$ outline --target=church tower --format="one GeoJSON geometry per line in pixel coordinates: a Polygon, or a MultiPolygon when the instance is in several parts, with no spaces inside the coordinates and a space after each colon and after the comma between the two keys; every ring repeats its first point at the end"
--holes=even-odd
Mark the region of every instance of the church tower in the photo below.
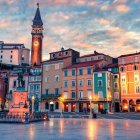
{"type": "Polygon", "coordinates": [[[37,8],[34,19],[33,20],[32,31],[31,33],[32,37],[32,41],[31,56],[31,64],[34,65],[40,65],[42,60],[42,48],[43,32],[43,24],[40,13],[39,7],[39,3],[37,3],[37,8]]]}

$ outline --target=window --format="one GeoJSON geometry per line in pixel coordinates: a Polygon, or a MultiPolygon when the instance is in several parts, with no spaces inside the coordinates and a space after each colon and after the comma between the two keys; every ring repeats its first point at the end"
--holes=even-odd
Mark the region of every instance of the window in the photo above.
{"type": "Polygon", "coordinates": [[[117,79],[119,77],[116,75],[115,74],[114,79],[117,79]]]}
{"type": "Polygon", "coordinates": [[[123,72],[124,72],[125,68],[124,67],[120,67],[120,71],[123,72]]]}
{"type": "Polygon", "coordinates": [[[68,75],[68,71],[66,70],[64,70],[64,77],[67,77],[68,75]]]}
{"type": "Polygon", "coordinates": [[[3,51],[0,52],[3,53],[3,51]]]}
{"type": "Polygon", "coordinates": [[[137,82],[139,82],[139,74],[137,74],[135,73],[134,77],[134,81],[137,82]]]}
{"type": "Polygon", "coordinates": [[[91,57],[91,61],[94,61],[94,57],[91,57]]]}
{"type": "Polygon", "coordinates": [[[118,83],[116,81],[114,84],[114,88],[117,89],[118,87],[118,83]]]}
{"type": "Polygon", "coordinates": [[[34,85],[30,85],[30,91],[33,91],[34,89],[34,85]]]}
{"type": "Polygon", "coordinates": [[[89,59],[85,58],[85,62],[89,61],[87,60],[89,59]]]}
{"type": "Polygon", "coordinates": [[[138,56],[135,56],[135,62],[138,62],[138,56]]]}
{"type": "Polygon", "coordinates": [[[59,103],[57,101],[55,104],[55,109],[59,109],[59,103]]]}
{"type": "Polygon", "coordinates": [[[102,73],[98,73],[98,77],[102,77],[102,73]]]}
{"type": "Polygon", "coordinates": [[[49,71],[49,65],[46,65],[46,71],[49,71]]]}
{"type": "Polygon", "coordinates": [[[92,73],[92,69],[91,68],[87,68],[87,74],[91,74],[92,73]]]}
{"type": "Polygon", "coordinates": [[[47,101],[45,104],[45,109],[49,109],[49,103],[47,101]]]}
{"type": "Polygon", "coordinates": [[[11,53],[13,52],[12,50],[11,53]]]}
{"type": "Polygon", "coordinates": [[[79,98],[83,98],[83,91],[79,91],[79,98]]]}
{"type": "Polygon", "coordinates": [[[79,86],[83,86],[83,80],[79,80],[79,86]]]}
{"type": "Polygon", "coordinates": [[[58,95],[59,93],[59,88],[55,88],[55,94],[58,95]]]}
{"type": "Polygon", "coordinates": [[[45,78],[45,82],[48,82],[49,81],[49,77],[48,76],[45,78]]]}
{"type": "Polygon", "coordinates": [[[58,70],[59,68],[59,64],[55,64],[55,70],[58,70]]]}
{"type": "Polygon", "coordinates": [[[72,76],[75,76],[76,75],[75,70],[76,69],[72,69],[71,72],[72,72],[72,76]]]}
{"type": "Polygon", "coordinates": [[[50,94],[49,93],[49,89],[46,89],[46,95],[50,94]]]}
{"type": "Polygon", "coordinates": [[[122,87],[122,93],[125,94],[126,94],[126,88],[124,87],[122,87]]]}
{"type": "Polygon", "coordinates": [[[134,70],[138,70],[138,66],[136,64],[134,67],[134,70]]]}
{"type": "Polygon", "coordinates": [[[125,62],[124,58],[122,58],[122,64],[126,63],[125,62]]]}
{"type": "Polygon", "coordinates": [[[126,77],[124,76],[122,76],[121,80],[124,84],[126,81],[126,77]]]}
{"type": "Polygon", "coordinates": [[[64,81],[64,88],[68,87],[68,81],[64,81]]]}
{"type": "Polygon", "coordinates": [[[111,68],[107,68],[109,69],[107,70],[111,72],[113,70],[111,68]]]}
{"type": "Polygon", "coordinates": [[[55,81],[58,82],[59,80],[59,75],[56,75],[55,77],[55,81]]]}
{"type": "Polygon", "coordinates": [[[72,92],[71,95],[72,98],[75,98],[75,92],[72,92]]]}
{"type": "Polygon", "coordinates": [[[12,60],[9,61],[12,63],[12,60]]]}
{"type": "Polygon", "coordinates": [[[79,75],[83,75],[83,69],[79,69],[79,75]]]}
{"type": "Polygon", "coordinates": [[[103,92],[102,91],[98,91],[98,98],[103,98],[103,92]]]}
{"type": "Polygon", "coordinates": [[[12,55],[10,57],[12,60],[12,55]]]}
{"type": "Polygon", "coordinates": [[[136,86],[136,93],[140,93],[140,86],[136,86]]]}
{"type": "Polygon", "coordinates": [[[72,87],[75,87],[76,85],[76,81],[74,80],[72,80],[72,87]]]}
{"type": "Polygon", "coordinates": [[[102,59],[101,58],[101,56],[98,56],[98,60],[102,59]]]}
{"type": "Polygon", "coordinates": [[[119,98],[119,92],[114,92],[114,99],[118,100],[119,98]]]}
{"type": "Polygon", "coordinates": [[[68,97],[68,92],[64,92],[64,98],[67,99],[68,98],[67,95],[68,97]]]}
{"type": "Polygon", "coordinates": [[[87,80],[87,85],[90,86],[92,85],[92,80],[90,79],[87,80]]]}
{"type": "Polygon", "coordinates": [[[102,87],[102,80],[98,80],[98,87],[102,87]]]}
{"type": "Polygon", "coordinates": [[[108,57],[104,56],[104,60],[107,60],[107,58],[108,57]]]}
{"type": "Polygon", "coordinates": [[[16,79],[13,83],[13,88],[17,87],[16,86],[16,79]]]}
{"type": "Polygon", "coordinates": [[[36,90],[39,91],[40,89],[40,85],[36,85],[36,90]]]}
{"type": "Polygon", "coordinates": [[[90,90],[88,90],[88,99],[91,95],[92,97],[92,91],[90,90]]]}

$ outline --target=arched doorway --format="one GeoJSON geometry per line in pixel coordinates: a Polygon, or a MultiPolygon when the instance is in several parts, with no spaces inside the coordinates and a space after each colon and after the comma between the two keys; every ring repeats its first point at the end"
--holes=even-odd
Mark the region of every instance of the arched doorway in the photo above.
{"type": "Polygon", "coordinates": [[[53,112],[54,110],[54,102],[52,100],[50,103],[50,111],[53,112]]]}
{"type": "Polygon", "coordinates": [[[135,105],[133,100],[131,100],[133,99],[129,100],[129,108],[130,112],[135,112],[135,105]]]}
{"type": "Polygon", "coordinates": [[[122,111],[128,111],[128,103],[126,99],[125,98],[122,102],[122,111]]]}
{"type": "Polygon", "coordinates": [[[137,99],[136,102],[136,108],[137,112],[140,112],[140,99],[137,99]]]}

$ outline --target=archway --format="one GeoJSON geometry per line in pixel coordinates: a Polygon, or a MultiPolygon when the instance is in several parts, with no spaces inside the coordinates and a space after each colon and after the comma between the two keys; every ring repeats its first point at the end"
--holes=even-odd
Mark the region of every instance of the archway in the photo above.
{"type": "Polygon", "coordinates": [[[139,113],[140,111],[140,99],[137,99],[136,102],[136,109],[139,113]]]}
{"type": "Polygon", "coordinates": [[[54,102],[52,100],[50,103],[50,111],[52,111],[53,113],[54,109],[54,102]]]}
{"type": "Polygon", "coordinates": [[[128,111],[128,103],[126,99],[122,100],[122,111],[128,111]]]}
{"type": "Polygon", "coordinates": [[[133,100],[131,100],[133,99],[129,100],[129,108],[130,112],[135,112],[135,105],[133,100]]]}

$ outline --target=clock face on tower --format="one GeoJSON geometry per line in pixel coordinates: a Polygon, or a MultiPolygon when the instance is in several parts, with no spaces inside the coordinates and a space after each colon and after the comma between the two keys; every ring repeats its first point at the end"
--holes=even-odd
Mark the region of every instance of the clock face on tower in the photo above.
{"type": "Polygon", "coordinates": [[[39,43],[36,39],[34,42],[34,46],[39,46],[39,43]]]}

